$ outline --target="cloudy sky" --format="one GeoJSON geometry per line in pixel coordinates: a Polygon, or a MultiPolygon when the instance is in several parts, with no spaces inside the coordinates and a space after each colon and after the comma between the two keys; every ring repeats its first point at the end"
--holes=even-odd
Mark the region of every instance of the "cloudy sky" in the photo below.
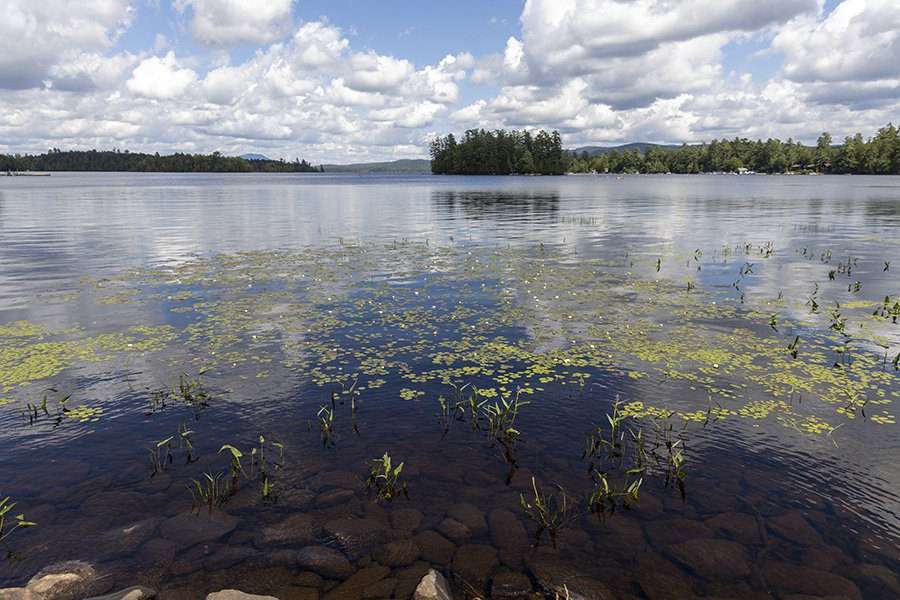
{"type": "Polygon", "coordinates": [[[424,0],[4,0],[0,24],[0,152],[39,152],[51,148],[125,148],[144,151],[260,152],[276,158],[304,157],[316,163],[425,157],[430,136],[474,127],[559,128],[568,147],[636,141],[689,142],[736,136],[779,137],[813,141],[823,129],[839,137],[860,131],[868,135],[889,121],[900,122],[900,0],[457,0],[441,3],[424,0]]]}

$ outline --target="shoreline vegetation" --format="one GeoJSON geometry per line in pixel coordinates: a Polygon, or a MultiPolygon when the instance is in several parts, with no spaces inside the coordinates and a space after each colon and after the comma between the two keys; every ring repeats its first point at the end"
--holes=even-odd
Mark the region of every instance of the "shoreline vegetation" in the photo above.
{"type": "Polygon", "coordinates": [[[846,137],[842,144],[835,145],[830,134],[822,133],[815,146],[807,146],[789,139],[785,142],[772,138],[765,141],[736,138],[732,140],[714,140],[708,143],[671,147],[648,145],[621,151],[595,147],[581,152],[562,150],[560,133],[541,130],[534,137],[529,131],[483,130],[468,130],[459,141],[451,134],[436,139],[431,143],[432,174],[492,175],[523,174],[557,175],[571,173],[660,174],[739,173],[802,174],[900,174],[900,129],[889,123],[866,141],[860,133],[846,137]]]}
{"type": "Polygon", "coordinates": [[[567,171],[568,163],[559,132],[541,130],[533,135],[527,130],[496,130],[492,131],[471,129],[467,131],[459,142],[452,133],[435,139],[430,145],[431,169],[433,174],[490,175],[524,174],[561,175],[567,171]]]}
{"type": "Polygon", "coordinates": [[[0,173],[20,173],[36,171],[48,172],[59,171],[123,172],[242,173],[260,172],[267,173],[310,173],[323,171],[322,166],[314,166],[305,160],[296,159],[292,161],[249,159],[225,156],[218,152],[210,154],[192,154],[178,153],[170,155],[150,154],[116,150],[106,151],[65,151],[58,149],[52,149],[46,153],[37,155],[0,155],[0,173]]]}
{"type": "Polygon", "coordinates": [[[78,171],[93,172],[266,173],[427,173],[448,175],[667,174],[837,174],[900,175],[900,129],[889,123],[867,140],[859,133],[845,138],[842,144],[834,144],[830,133],[822,133],[815,146],[772,138],[765,141],[742,138],[715,140],[707,143],[676,146],[638,143],[617,147],[588,147],[571,150],[563,149],[559,131],[498,130],[470,129],[458,140],[452,133],[432,140],[429,160],[410,159],[389,162],[315,166],[305,160],[292,161],[224,156],[220,153],[159,155],[118,150],[63,151],[55,148],[38,155],[0,154],[0,175],[47,175],[52,172],[78,171]]]}

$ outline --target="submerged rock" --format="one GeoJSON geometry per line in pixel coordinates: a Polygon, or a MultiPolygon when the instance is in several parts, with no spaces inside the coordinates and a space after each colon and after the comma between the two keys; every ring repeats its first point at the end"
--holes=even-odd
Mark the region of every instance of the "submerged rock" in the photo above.
{"type": "Polygon", "coordinates": [[[754,516],[744,513],[734,512],[726,512],[717,515],[706,520],[705,524],[715,531],[723,532],[736,541],[745,544],[762,544],[762,538],[759,526],[757,520],[754,516]]]}
{"type": "Polygon", "coordinates": [[[68,561],[48,566],[30,579],[26,587],[31,596],[26,595],[24,598],[32,597],[36,600],[80,600],[105,593],[112,587],[112,582],[100,576],[96,570],[91,564],[81,561],[68,561]]]}
{"type": "Polygon", "coordinates": [[[863,563],[855,565],[848,570],[856,579],[862,582],[868,593],[870,588],[878,593],[872,593],[873,596],[886,597],[892,595],[900,599],[900,579],[894,571],[882,565],[868,564],[863,563]]]}
{"type": "Polygon", "coordinates": [[[443,565],[449,565],[456,550],[456,546],[437,532],[431,530],[427,530],[416,535],[414,539],[421,550],[422,557],[427,561],[434,564],[443,565]]]}
{"type": "Polygon", "coordinates": [[[321,532],[321,528],[312,516],[300,513],[292,516],[276,524],[266,527],[255,537],[254,542],[257,546],[262,547],[273,545],[296,545],[301,546],[312,544],[321,532]]]}
{"type": "Polygon", "coordinates": [[[769,529],[774,533],[790,542],[801,545],[812,546],[823,544],[821,536],[812,526],[806,518],[798,511],[793,511],[767,519],[766,523],[769,529]]]}
{"type": "Polygon", "coordinates": [[[141,562],[146,565],[157,567],[167,567],[172,564],[178,549],[176,544],[166,539],[160,538],[154,538],[142,546],[138,554],[141,562]]]}
{"type": "Polygon", "coordinates": [[[376,520],[368,518],[357,519],[353,518],[343,518],[327,522],[324,527],[325,533],[331,537],[352,560],[357,560],[363,556],[370,553],[385,540],[387,533],[386,527],[376,520]]]}
{"type": "Polygon", "coordinates": [[[529,545],[527,532],[523,524],[511,511],[503,509],[493,509],[489,515],[490,534],[493,544],[499,549],[501,561],[516,568],[520,568],[523,556],[529,545]]]}
{"type": "Polygon", "coordinates": [[[272,596],[255,595],[246,593],[232,589],[228,589],[212,593],[206,596],[206,600],[280,600],[272,596]]]}
{"type": "Polygon", "coordinates": [[[310,487],[318,491],[324,491],[333,488],[356,489],[360,488],[361,484],[361,479],[355,473],[343,471],[333,471],[316,474],[310,482],[310,487]]]}
{"type": "Polygon", "coordinates": [[[670,546],[667,551],[676,560],[690,568],[699,576],[714,580],[725,580],[742,579],[748,576],[751,571],[748,554],[745,548],[736,542],[722,539],[697,539],[670,546]]]}
{"type": "Polygon", "coordinates": [[[278,598],[281,600],[319,600],[320,595],[318,589],[314,587],[296,586],[289,586],[278,591],[278,598]]]}
{"type": "Polygon", "coordinates": [[[415,590],[414,595],[414,600],[452,600],[452,595],[446,580],[441,574],[431,568],[421,580],[415,590]]]}
{"type": "Polygon", "coordinates": [[[460,503],[452,506],[447,512],[448,516],[466,526],[472,534],[478,535],[487,531],[487,524],[484,512],[471,503],[460,503]]]}
{"type": "Polygon", "coordinates": [[[245,564],[254,561],[260,564],[264,559],[264,554],[250,547],[244,546],[233,546],[222,544],[211,555],[203,560],[202,565],[207,571],[214,572],[224,570],[241,563],[245,564]]]}
{"type": "Polygon", "coordinates": [[[515,600],[529,596],[533,592],[531,581],[527,576],[522,573],[511,571],[507,571],[496,574],[492,579],[491,586],[491,596],[492,600],[515,600]]]}
{"type": "Polygon", "coordinates": [[[393,596],[399,600],[406,600],[412,597],[422,578],[427,574],[430,569],[429,563],[418,562],[413,565],[395,572],[394,576],[398,579],[393,596]]]}
{"type": "Polygon", "coordinates": [[[862,600],[862,594],[856,585],[844,577],[828,572],[784,562],[772,561],[766,561],[762,566],[762,573],[769,586],[778,590],[782,593],[789,592],[814,596],[841,596],[854,600],[862,600]]]}
{"type": "Polygon", "coordinates": [[[80,506],[81,513],[88,515],[101,515],[112,525],[128,522],[132,515],[143,515],[152,513],[154,505],[152,498],[140,493],[121,491],[108,491],[91,495],[80,506]]]}
{"type": "Polygon", "coordinates": [[[390,568],[379,566],[374,566],[359,570],[344,582],[328,592],[325,596],[325,600],[361,600],[364,591],[385,578],[390,574],[390,568]]]}
{"type": "Polygon", "coordinates": [[[526,565],[529,571],[545,592],[561,598],[567,598],[571,600],[613,600],[614,596],[607,586],[598,580],[584,575],[569,563],[553,555],[535,554],[526,557],[526,565]]]}
{"type": "Polygon", "coordinates": [[[391,512],[391,523],[394,529],[406,532],[416,531],[421,524],[423,519],[423,513],[417,510],[409,508],[397,509],[391,512]]]}
{"type": "Polygon", "coordinates": [[[132,551],[152,537],[156,531],[162,519],[153,517],[115,527],[102,535],[103,552],[112,554],[127,551],[132,551]]]}
{"type": "Polygon", "coordinates": [[[480,544],[467,544],[460,547],[455,553],[452,565],[454,574],[473,587],[479,590],[483,589],[492,571],[498,565],[497,550],[491,546],[480,544]]]}
{"type": "Polygon", "coordinates": [[[317,508],[328,508],[346,503],[354,499],[356,493],[351,490],[338,488],[326,491],[316,497],[314,502],[317,508]]]}
{"type": "Polygon", "coordinates": [[[694,598],[693,589],[690,580],[683,575],[645,569],[638,572],[638,582],[645,595],[651,600],[671,600],[679,598],[694,598]]]}
{"type": "Polygon", "coordinates": [[[141,586],[134,586],[122,590],[101,596],[96,596],[86,600],[154,600],[157,596],[157,592],[153,589],[141,586]]]}
{"type": "Polygon", "coordinates": [[[645,534],[655,546],[665,546],[693,539],[714,537],[712,531],[703,522],[680,517],[652,521],[644,525],[645,534]]]}
{"type": "Polygon", "coordinates": [[[324,546],[309,546],[298,551],[297,562],[300,568],[311,571],[327,579],[345,579],[353,575],[353,567],[345,555],[338,551],[324,546]]]}
{"type": "Polygon", "coordinates": [[[387,543],[378,550],[374,555],[374,559],[383,565],[390,567],[398,567],[410,565],[416,561],[420,555],[420,548],[414,541],[407,539],[387,543]]]}
{"type": "Polygon", "coordinates": [[[457,543],[461,542],[472,536],[472,531],[463,523],[453,518],[448,517],[442,520],[436,529],[443,535],[457,543]]]}
{"type": "Polygon", "coordinates": [[[214,541],[221,538],[230,533],[236,528],[239,520],[235,517],[219,512],[214,512],[210,515],[203,513],[197,515],[190,513],[183,513],[164,521],[160,527],[162,537],[175,543],[182,547],[186,547],[196,544],[214,541]]]}
{"type": "Polygon", "coordinates": [[[391,598],[396,588],[397,583],[397,579],[392,578],[388,578],[375,583],[365,589],[362,596],[365,599],[380,599],[391,598]]]}

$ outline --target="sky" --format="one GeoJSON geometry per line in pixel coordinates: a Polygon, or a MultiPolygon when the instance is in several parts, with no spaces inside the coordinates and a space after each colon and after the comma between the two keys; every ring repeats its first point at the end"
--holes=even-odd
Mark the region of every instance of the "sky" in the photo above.
{"type": "Polygon", "coordinates": [[[472,128],[559,129],[566,147],[632,142],[691,143],[726,137],[778,138],[813,142],[825,130],[839,140],[860,131],[867,137],[889,122],[900,123],[900,0],[458,0],[443,2],[415,0],[4,0],[0,22],[0,152],[43,152],[49,149],[128,149],[132,151],[259,153],[275,158],[304,158],[316,164],[426,157],[430,138],[472,128]]]}

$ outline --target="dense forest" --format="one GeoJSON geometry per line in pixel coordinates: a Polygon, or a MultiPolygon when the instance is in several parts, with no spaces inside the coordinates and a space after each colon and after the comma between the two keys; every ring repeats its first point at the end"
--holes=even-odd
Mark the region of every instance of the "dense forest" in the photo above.
{"type": "Polygon", "coordinates": [[[527,131],[508,131],[502,130],[490,131],[473,129],[467,131],[459,142],[453,134],[433,140],[430,150],[432,174],[496,175],[519,174],[559,175],[566,172],[568,162],[562,147],[560,134],[556,131],[549,133],[543,130],[534,135],[527,131]]]}
{"type": "Polygon", "coordinates": [[[789,139],[785,142],[775,139],[753,141],[743,138],[710,142],[698,145],[684,145],[676,149],[650,148],[645,152],[634,150],[593,155],[567,153],[569,172],[628,173],[668,173],[738,172],[744,170],[769,173],[900,174],[900,130],[890,124],[879,130],[875,136],[866,141],[861,134],[845,138],[843,144],[834,145],[830,134],[825,133],[820,136],[815,146],[807,146],[789,139]]]}
{"type": "Polygon", "coordinates": [[[673,148],[649,146],[644,152],[637,148],[624,151],[581,153],[562,151],[560,133],[541,131],[534,135],[527,131],[485,130],[468,130],[459,142],[452,134],[435,139],[431,144],[431,171],[436,174],[469,174],[478,175],[587,173],[703,173],[724,172],[874,174],[900,174],[900,129],[889,123],[868,140],[860,134],[845,138],[842,144],[834,144],[831,134],[823,133],[815,146],[808,146],[789,139],[785,142],[778,139],[754,140],[739,138],[673,148]]]}
{"type": "Polygon", "coordinates": [[[224,156],[217,152],[210,154],[190,154],[178,153],[170,155],[135,153],[124,151],[66,151],[52,149],[46,153],[38,155],[0,155],[0,172],[31,171],[122,171],[145,172],[320,172],[321,168],[299,159],[292,162],[269,160],[247,160],[242,158],[224,156]]]}

